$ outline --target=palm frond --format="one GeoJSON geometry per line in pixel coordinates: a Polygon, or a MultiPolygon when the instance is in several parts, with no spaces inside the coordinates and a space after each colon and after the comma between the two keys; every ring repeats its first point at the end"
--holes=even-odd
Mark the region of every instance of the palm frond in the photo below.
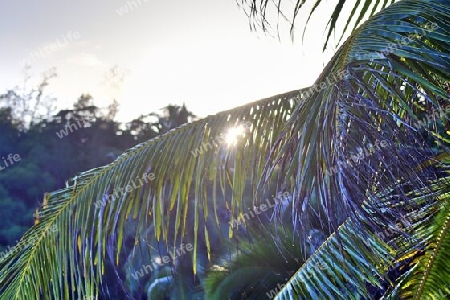
{"type": "Polygon", "coordinates": [[[205,291],[205,298],[210,300],[231,299],[261,299],[265,297],[267,292],[277,286],[277,284],[283,284],[289,279],[302,263],[298,258],[304,256],[300,254],[300,244],[298,240],[293,238],[293,233],[291,228],[277,228],[279,239],[279,243],[274,243],[273,235],[267,234],[270,232],[275,232],[274,228],[264,226],[253,228],[249,228],[249,237],[237,239],[240,242],[233,242],[221,247],[222,248],[218,255],[212,261],[212,265],[206,276],[204,285],[205,291]]]}
{"type": "MultiPolygon", "coordinates": [[[[445,20],[450,11],[450,1],[401,1],[384,10],[360,27],[344,44],[316,84],[323,82],[327,75],[345,70],[350,74],[343,80],[314,94],[295,110],[275,148],[271,159],[281,167],[278,171],[294,179],[294,198],[298,199],[293,210],[293,218],[301,229],[304,220],[315,218],[318,212],[329,216],[330,224],[323,224],[329,228],[338,227],[344,215],[354,222],[364,222],[371,233],[395,226],[395,220],[403,216],[409,208],[414,206],[418,196],[413,191],[419,191],[424,194],[433,190],[432,184],[441,174],[440,167],[430,167],[429,162],[441,151],[448,152],[448,144],[439,131],[438,118],[432,112],[441,110],[448,105],[447,85],[450,75],[449,51],[450,31],[449,23],[445,20]],[[432,126],[426,126],[417,119],[423,113],[432,119],[432,126]],[[390,147],[375,149],[369,145],[377,141],[384,140],[390,147]],[[379,205],[383,195],[388,195],[389,206],[379,205]],[[413,34],[414,38],[406,44],[400,40],[409,34],[413,34]],[[359,151],[365,154],[356,162],[353,158],[359,151]],[[431,137],[434,145],[427,144],[425,140],[431,137]],[[330,168],[337,168],[336,172],[330,172],[330,168]]],[[[315,298],[316,290],[306,288],[304,284],[316,284],[331,291],[334,284],[324,284],[325,279],[296,282],[306,271],[302,269],[293,278],[294,282],[282,291],[280,298],[315,298]]],[[[424,238],[419,236],[412,242],[400,235],[394,245],[400,259],[416,253],[424,238]]],[[[428,203],[440,198],[444,193],[441,188],[440,192],[432,192],[428,203]]],[[[378,255],[370,253],[365,259],[374,259],[378,255]]],[[[426,216],[421,213],[418,222],[424,222],[426,216]]],[[[264,178],[271,180],[270,167],[264,178]]],[[[422,204],[424,208],[430,209],[430,204],[422,204]]],[[[319,273],[322,278],[327,278],[326,274],[319,273]]],[[[439,231],[446,228],[438,225],[439,231]]],[[[356,293],[364,296],[363,290],[356,293]]]]}
{"type": "MultiPolygon", "coordinates": [[[[379,195],[392,188],[392,183],[397,182],[397,201],[409,201],[408,191],[425,187],[430,180],[436,180],[437,171],[431,168],[411,169],[433,159],[440,151],[448,151],[447,145],[434,135],[438,132],[436,125],[426,127],[419,125],[417,116],[424,111],[431,115],[432,109],[438,111],[449,102],[445,84],[450,78],[450,28],[445,19],[450,11],[450,1],[411,1],[406,0],[394,4],[372,18],[356,31],[337,53],[316,82],[315,87],[324,86],[299,105],[293,113],[280,137],[275,144],[263,179],[269,181],[278,180],[280,188],[290,182],[296,200],[292,212],[292,218],[300,228],[308,220],[325,214],[330,223],[322,226],[333,232],[348,217],[356,218],[367,214],[361,207],[370,199],[374,204],[379,195]],[[388,54],[382,53],[383,47],[414,30],[422,32],[423,36],[407,45],[400,45],[388,54]],[[433,138],[435,145],[431,146],[424,142],[426,136],[433,138]],[[428,22],[435,22],[434,31],[426,29],[428,22]],[[327,83],[330,78],[343,78],[332,85],[327,83]],[[285,175],[280,179],[272,174],[274,170],[285,175]]],[[[373,206],[382,216],[387,213],[373,206]]],[[[392,211],[394,218],[399,212],[392,211]]]]}
{"type": "MultiPolygon", "coordinates": [[[[139,229],[153,225],[156,239],[179,245],[188,232],[193,231],[194,249],[192,253],[194,273],[197,265],[198,232],[208,230],[207,226],[198,228],[209,217],[219,222],[218,216],[208,216],[209,206],[213,205],[215,213],[219,208],[229,209],[232,216],[243,212],[242,197],[245,186],[245,179],[250,179],[250,187],[256,187],[267,159],[271,145],[292,111],[301,91],[292,91],[220,113],[178,128],[128,150],[109,165],[84,172],[72,179],[66,188],[46,195],[40,214],[40,222],[29,230],[19,242],[27,247],[19,247],[0,260],[0,299],[46,298],[67,299],[96,295],[102,283],[107,246],[112,243],[116,246],[116,261],[118,265],[123,239],[124,224],[129,217],[136,219],[139,229]],[[229,129],[243,123],[248,129],[233,146],[227,146],[224,137],[229,129]],[[186,223],[188,208],[193,212],[194,228],[186,228],[186,223]],[[55,226],[58,230],[53,235],[45,234],[55,226]],[[217,195],[226,201],[217,204],[217,195]]],[[[135,243],[140,243],[141,230],[136,230],[135,243]]]]}
{"type": "MultiPolygon", "coordinates": [[[[393,295],[392,289],[387,288],[397,286],[394,291],[398,292],[400,284],[389,280],[387,274],[390,269],[395,266],[402,266],[403,270],[411,267],[416,270],[417,264],[429,267],[429,258],[437,251],[432,251],[424,256],[419,253],[428,253],[430,245],[434,248],[436,237],[441,236],[446,227],[441,222],[433,223],[434,218],[444,206],[448,206],[449,176],[431,183],[429,187],[411,192],[411,203],[408,207],[408,212],[401,216],[401,220],[406,220],[407,226],[396,219],[396,227],[391,227],[389,223],[384,223],[384,216],[368,210],[369,218],[362,220],[353,220],[349,217],[321,246],[302,266],[278,294],[276,299],[361,299],[369,299],[370,295],[368,290],[369,286],[377,287],[381,290],[388,290],[393,295]],[[372,226],[368,226],[368,221],[380,223],[380,231],[372,232],[372,226]],[[326,266],[326,268],[318,268],[317,265],[326,266]],[[429,223],[433,224],[431,232],[429,223]],[[436,195],[445,195],[437,198],[436,195]],[[437,235],[430,234],[434,231],[437,235]]],[[[391,192],[380,196],[378,204],[387,210],[392,209],[391,192]]],[[[401,286],[405,286],[407,291],[402,296],[420,295],[417,291],[417,286],[410,287],[408,282],[402,280],[401,286]],[[414,292],[408,295],[411,288],[414,292]]],[[[425,272],[422,270],[415,273],[407,272],[404,276],[418,282],[425,272]]],[[[443,268],[443,259],[449,254],[442,248],[439,267],[443,268]]],[[[448,282],[448,277],[444,277],[435,283],[435,287],[442,283],[448,282]]],[[[423,295],[432,295],[439,290],[431,290],[431,294],[427,292],[423,295]]],[[[431,276],[440,276],[436,269],[431,276]]],[[[432,285],[434,277],[427,283],[432,285]]],[[[448,216],[448,211],[440,213],[448,216]]]]}
{"type": "Polygon", "coordinates": [[[437,299],[444,299],[444,296],[450,295],[450,272],[448,265],[450,250],[450,193],[446,191],[439,199],[438,205],[435,205],[435,209],[431,211],[433,215],[421,222],[412,230],[408,230],[413,237],[421,241],[426,246],[422,249],[424,254],[415,258],[410,264],[410,270],[397,279],[395,286],[387,291],[383,299],[398,299],[398,297],[405,299],[422,299],[426,298],[437,299]]]}
{"type": "Polygon", "coordinates": [[[336,233],[332,234],[322,245],[305,263],[294,275],[280,292],[275,299],[358,299],[358,296],[368,297],[367,283],[381,287],[381,279],[388,268],[394,256],[394,251],[377,237],[372,235],[361,226],[348,218],[338,229],[336,233]]]}
{"type": "MultiPolygon", "coordinates": [[[[208,215],[209,206],[226,208],[233,217],[245,210],[242,196],[247,186],[257,202],[271,180],[278,180],[277,191],[293,191],[292,221],[300,236],[309,230],[304,226],[308,219],[325,219],[321,226],[324,232],[342,231],[328,240],[335,257],[352,259],[356,266],[342,261],[346,268],[340,275],[361,275],[345,279],[376,284],[379,279],[370,272],[383,273],[386,264],[372,259],[385,257],[390,251],[368,234],[380,228],[376,221],[368,222],[374,212],[387,221],[400,215],[403,209],[395,206],[386,212],[376,205],[378,199],[389,190],[394,190],[395,202],[403,201],[411,206],[410,191],[427,187],[439,174],[432,166],[418,170],[411,170],[410,165],[422,165],[437,154],[436,148],[445,148],[441,138],[435,138],[436,147],[427,146],[415,121],[417,112],[432,108],[438,109],[449,101],[444,86],[450,80],[449,40],[450,24],[446,21],[450,11],[449,0],[425,1],[404,0],[389,7],[357,29],[336,54],[317,81],[314,90],[306,89],[283,94],[220,113],[181,127],[130,149],[109,165],[82,173],[71,180],[66,188],[47,195],[40,222],[28,231],[20,241],[27,247],[19,247],[0,260],[0,299],[45,298],[66,299],[96,295],[102,283],[107,245],[117,245],[115,264],[119,263],[125,221],[131,216],[137,220],[139,229],[153,224],[156,239],[175,244],[182,242],[188,231],[193,229],[194,249],[192,253],[195,273],[199,231],[206,235],[214,229],[204,225],[210,217],[220,222],[217,216],[208,215]],[[249,128],[231,149],[221,144],[226,129],[248,121],[249,128]],[[364,250],[364,258],[358,254],[348,240],[356,235],[355,227],[365,223],[369,245],[377,248],[369,249],[357,240],[358,248],[364,250]],[[385,51],[390,44],[413,32],[415,38],[407,44],[401,44],[393,50],[385,51]],[[359,150],[370,154],[358,164],[352,163],[350,156],[359,150]],[[377,151],[369,146],[378,140],[390,145],[377,151]],[[193,228],[185,227],[189,209],[193,216],[193,228]],[[47,234],[55,225],[58,230],[53,234],[47,234]],[[217,194],[227,200],[218,203],[217,194]],[[436,24],[431,31],[429,22],[436,24]],[[402,187],[393,188],[392,182],[402,187]]],[[[295,292],[315,291],[309,282],[295,292]]],[[[345,288],[332,291],[337,294],[351,295],[353,291],[345,288]]],[[[313,275],[313,282],[326,282],[327,278],[313,275]]],[[[424,134],[438,133],[433,125],[424,134]]],[[[138,229],[135,242],[141,242],[138,229]]],[[[358,286],[359,293],[365,294],[364,288],[358,286]]]]}
{"type": "MultiPolygon", "coordinates": [[[[309,21],[318,7],[322,4],[322,0],[311,1],[311,3],[305,0],[298,0],[293,3],[280,0],[276,1],[262,0],[237,0],[238,5],[241,6],[244,11],[249,18],[250,25],[252,30],[260,28],[264,31],[270,32],[272,28],[275,24],[278,30],[279,26],[279,17],[290,25],[290,29],[291,37],[294,38],[295,25],[300,13],[304,11],[310,6],[310,11],[308,17],[305,21],[305,28],[303,34],[305,33],[309,21]],[[276,16],[276,20],[271,19],[276,16]]],[[[331,34],[337,29],[337,21],[346,17],[342,16],[345,6],[354,5],[347,19],[339,41],[339,44],[345,34],[357,28],[361,23],[365,19],[372,16],[377,12],[385,8],[389,5],[395,2],[395,0],[375,0],[358,0],[355,2],[351,2],[343,0],[339,0],[335,5],[333,10],[330,16],[326,27],[328,28],[326,40],[323,49],[326,50],[331,34]]]]}

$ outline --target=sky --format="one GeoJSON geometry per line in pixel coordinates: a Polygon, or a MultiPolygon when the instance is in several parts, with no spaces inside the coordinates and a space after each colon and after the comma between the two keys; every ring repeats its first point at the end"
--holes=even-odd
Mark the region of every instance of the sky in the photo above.
{"type": "Polygon", "coordinates": [[[263,98],[308,86],[313,83],[333,54],[334,48],[322,53],[326,23],[334,5],[322,5],[310,23],[303,42],[301,37],[302,27],[296,31],[294,42],[290,40],[288,27],[280,27],[281,37],[250,31],[248,18],[234,0],[137,0],[133,1],[119,0],[80,0],[76,1],[44,0],[39,1],[23,0],[3,3],[4,13],[0,19],[0,94],[23,82],[23,65],[31,64],[32,81],[37,81],[45,70],[55,67],[58,75],[48,87],[48,93],[58,99],[58,109],[69,109],[81,94],[88,93],[92,95],[97,106],[105,107],[116,98],[120,104],[118,120],[128,121],[140,115],[158,111],[168,104],[185,104],[189,110],[201,117],[263,98]],[[124,80],[108,80],[105,74],[116,65],[124,80]]]}

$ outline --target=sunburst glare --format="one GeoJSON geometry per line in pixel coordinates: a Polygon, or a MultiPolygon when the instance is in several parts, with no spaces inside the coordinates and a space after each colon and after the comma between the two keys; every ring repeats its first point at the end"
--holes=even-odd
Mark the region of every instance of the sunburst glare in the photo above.
{"type": "Polygon", "coordinates": [[[239,136],[243,136],[245,132],[245,130],[244,126],[240,125],[239,126],[233,127],[229,129],[226,135],[225,141],[228,146],[232,146],[236,145],[239,136]]]}

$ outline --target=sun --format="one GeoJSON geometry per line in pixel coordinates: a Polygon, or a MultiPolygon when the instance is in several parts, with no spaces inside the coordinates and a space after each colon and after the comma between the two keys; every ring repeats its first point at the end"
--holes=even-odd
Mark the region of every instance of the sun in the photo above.
{"type": "Polygon", "coordinates": [[[237,144],[238,138],[239,136],[243,136],[245,132],[245,128],[241,125],[235,127],[233,127],[229,129],[226,135],[225,141],[228,146],[233,146],[237,144]]]}

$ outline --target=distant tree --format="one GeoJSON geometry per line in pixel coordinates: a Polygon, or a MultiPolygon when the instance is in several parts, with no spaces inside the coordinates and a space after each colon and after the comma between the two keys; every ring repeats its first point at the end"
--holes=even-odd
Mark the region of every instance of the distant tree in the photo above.
{"type": "Polygon", "coordinates": [[[22,202],[17,200],[13,200],[5,189],[0,184],[0,252],[8,249],[7,246],[14,246],[26,230],[28,228],[32,225],[32,217],[33,211],[22,202]]]}
{"type": "Polygon", "coordinates": [[[25,68],[24,74],[24,78],[22,86],[17,86],[9,90],[4,94],[0,96],[0,107],[6,108],[10,106],[13,124],[16,124],[20,130],[23,130],[32,124],[37,123],[44,119],[49,118],[54,113],[55,107],[56,99],[46,94],[46,89],[52,79],[57,76],[55,69],[51,69],[43,73],[41,80],[36,87],[30,87],[30,83],[31,77],[29,73],[30,68],[25,68]]]}
{"type": "Polygon", "coordinates": [[[186,123],[190,122],[196,117],[193,113],[188,111],[184,103],[182,106],[174,105],[169,105],[163,108],[163,115],[156,113],[151,113],[150,116],[154,116],[158,118],[158,121],[155,123],[153,123],[154,128],[161,134],[166,132],[174,128],[176,128],[186,123]]]}
{"type": "Polygon", "coordinates": [[[106,120],[113,121],[115,118],[119,110],[119,103],[115,98],[112,103],[106,108],[106,111],[104,115],[103,116],[106,120]]]}

